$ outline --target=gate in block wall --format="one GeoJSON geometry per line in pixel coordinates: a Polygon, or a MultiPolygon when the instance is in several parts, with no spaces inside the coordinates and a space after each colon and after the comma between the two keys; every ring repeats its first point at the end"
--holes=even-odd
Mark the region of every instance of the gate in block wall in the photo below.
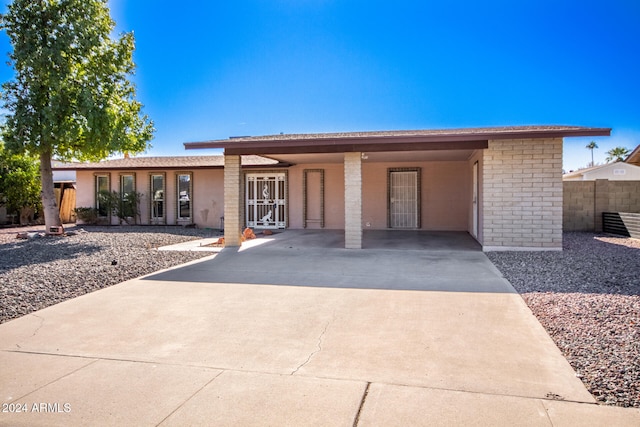
{"type": "Polygon", "coordinates": [[[259,229],[272,228],[284,229],[286,226],[286,173],[251,173],[246,175],[246,226],[259,229]]]}

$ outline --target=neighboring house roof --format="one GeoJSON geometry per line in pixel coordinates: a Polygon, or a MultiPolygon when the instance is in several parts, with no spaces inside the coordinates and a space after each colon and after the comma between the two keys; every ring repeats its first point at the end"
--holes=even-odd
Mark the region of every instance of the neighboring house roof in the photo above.
{"type": "Polygon", "coordinates": [[[186,149],[225,148],[225,154],[281,154],[295,152],[319,153],[324,152],[436,150],[441,149],[467,149],[488,148],[488,140],[507,139],[559,138],[573,136],[609,136],[611,129],[573,126],[512,126],[506,127],[418,130],[301,134],[286,134],[249,137],[232,137],[228,139],[197,142],[188,142],[184,144],[186,149]]]}
{"type": "Polygon", "coordinates": [[[640,166],[640,145],[638,145],[627,157],[624,161],[627,163],[633,164],[639,166],[640,166]]]}
{"type": "Polygon", "coordinates": [[[567,181],[584,180],[588,181],[598,179],[621,180],[640,180],[640,166],[637,166],[622,162],[615,162],[603,165],[582,169],[563,175],[563,180],[567,181]]]}
{"type": "MultiPolygon", "coordinates": [[[[78,163],[54,165],[53,168],[57,170],[85,170],[108,169],[128,170],[137,169],[186,169],[209,168],[223,168],[224,164],[224,156],[220,155],[213,156],[188,156],[154,157],[134,157],[108,160],[92,163],[78,163]]],[[[263,167],[267,166],[272,167],[283,166],[282,162],[261,156],[248,155],[242,157],[242,165],[246,167],[263,167]]]]}
{"type": "Polygon", "coordinates": [[[53,159],[51,163],[52,164],[52,168],[57,169],[71,169],[76,167],[74,166],[81,164],[80,162],[65,162],[58,160],[53,159]]]}

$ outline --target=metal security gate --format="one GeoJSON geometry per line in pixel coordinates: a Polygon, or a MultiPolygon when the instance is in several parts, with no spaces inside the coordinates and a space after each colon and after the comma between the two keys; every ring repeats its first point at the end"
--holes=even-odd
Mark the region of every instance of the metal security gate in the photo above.
{"type": "Polygon", "coordinates": [[[257,228],[277,228],[284,229],[286,226],[286,175],[283,173],[253,173],[246,175],[246,221],[248,227],[257,228]]]}
{"type": "Polygon", "coordinates": [[[389,215],[389,224],[391,228],[418,228],[418,171],[390,171],[389,180],[389,215]]]}

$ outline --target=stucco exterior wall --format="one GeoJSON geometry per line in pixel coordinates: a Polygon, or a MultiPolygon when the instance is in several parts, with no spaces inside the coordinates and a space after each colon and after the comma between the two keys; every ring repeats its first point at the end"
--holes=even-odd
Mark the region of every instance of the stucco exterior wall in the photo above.
{"type": "Polygon", "coordinates": [[[300,229],[304,228],[303,221],[303,174],[305,169],[320,170],[324,170],[324,205],[325,229],[344,229],[344,168],[342,164],[329,163],[325,164],[320,163],[318,164],[307,164],[297,165],[289,168],[288,180],[289,196],[289,228],[296,229],[300,229]]]}
{"type": "Polygon", "coordinates": [[[95,207],[94,192],[94,176],[92,171],[79,170],[76,174],[76,181],[77,185],[76,196],[76,207],[95,207]]]}
{"type": "Polygon", "coordinates": [[[551,139],[493,140],[489,141],[489,148],[483,151],[483,184],[484,190],[483,205],[483,250],[562,250],[562,211],[563,207],[562,168],[562,138],[551,139]]]}
{"type": "Polygon", "coordinates": [[[640,181],[640,167],[622,162],[616,162],[579,173],[581,171],[577,171],[576,174],[569,174],[562,178],[566,181],[579,181],[583,180],[588,181],[593,181],[597,179],[607,179],[611,181],[640,181]]]}
{"type": "MultiPolygon", "coordinates": [[[[437,162],[422,162],[410,163],[402,162],[376,163],[364,161],[362,165],[362,229],[386,229],[388,224],[387,213],[387,172],[389,168],[417,167],[421,169],[421,228],[429,230],[446,230],[465,231],[469,230],[471,186],[471,172],[467,161],[437,162]]],[[[289,227],[295,229],[303,228],[303,170],[308,169],[324,169],[325,179],[325,229],[344,229],[344,169],[343,164],[331,164],[302,164],[289,168],[289,227]]]]}
{"type": "Polygon", "coordinates": [[[421,209],[420,228],[425,230],[464,231],[468,230],[468,203],[470,196],[471,185],[470,180],[471,176],[466,162],[442,161],[444,162],[388,163],[363,163],[363,227],[373,229],[387,229],[388,222],[387,213],[388,205],[387,181],[389,168],[420,168],[421,172],[421,209]]]}
{"type": "MultiPolygon", "coordinates": [[[[125,174],[135,176],[135,190],[143,195],[140,204],[140,224],[149,224],[151,204],[150,197],[150,175],[155,174],[165,174],[165,199],[166,225],[177,225],[177,174],[192,173],[192,217],[190,222],[196,223],[201,227],[219,228],[224,204],[223,169],[197,169],[193,170],[183,169],[180,170],[152,170],[134,171],[112,170],[89,171],[79,170],[76,175],[77,182],[76,207],[95,207],[95,175],[110,175],[110,191],[120,191],[120,175],[125,174]]],[[[112,224],[118,224],[117,218],[112,218],[112,224]]]]}
{"type": "Polygon", "coordinates": [[[202,227],[215,228],[220,228],[220,219],[224,214],[224,194],[223,179],[224,171],[220,169],[207,170],[205,169],[199,169],[194,171],[194,180],[193,184],[194,190],[194,222],[202,227]]]}

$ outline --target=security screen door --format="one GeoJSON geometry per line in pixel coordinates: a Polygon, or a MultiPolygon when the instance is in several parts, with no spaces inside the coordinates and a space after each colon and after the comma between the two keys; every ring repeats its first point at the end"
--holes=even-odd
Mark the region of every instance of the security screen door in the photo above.
{"type": "Polygon", "coordinates": [[[403,228],[407,229],[418,228],[418,187],[417,185],[418,171],[391,171],[389,178],[389,186],[390,228],[403,228]]]}
{"type": "Polygon", "coordinates": [[[257,228],[286,228],[286,182],[284,173],[253,173],[246,175],[246,221],[248,227],[257,228]]]}

